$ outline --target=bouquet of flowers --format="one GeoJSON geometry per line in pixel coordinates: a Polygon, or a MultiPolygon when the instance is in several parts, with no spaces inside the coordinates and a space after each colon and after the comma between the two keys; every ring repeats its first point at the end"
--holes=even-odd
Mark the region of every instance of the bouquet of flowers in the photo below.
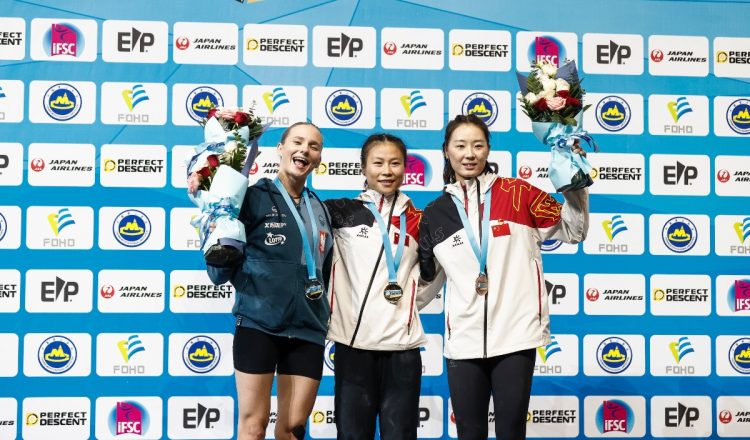
{"type": "Polygon", "coordinates": [[[197,146],[187,165],[188,179],[188,194],[192,202],[201,209],[201,215],[190,223],[199,230],[202,250],[207,264],[220,267],[231,265],[242,257],[246,238],[244,226],[238,219],[239,211],[248,186],[248,175],[258,151],[258,140],[265,129],[258,117],[254,116],[253,109],[227,108],[211,108],[201,124],[204,129],[204,142],[197,146]]]}
{"type": "Polygon", "coordinates": [[[598,152],[598,147],[593,140],[581,127],[583,113],[589,106],[582,106],[582,100],[585,92],[582,88],[574,61],[567,61],[558,69],[555,65],[545,62],[532,64],[532,68],[528,77],[517,74],[522,95],[519,99],[524,113],[528,115],[532,122],[533,133],[541,142],[551,147],[552,157],[549,169],[549,176],[557,192],[563,192],[583,188],[594,184],[589,174],[592,168],[586,158],[571,151],[582,138],[598,152]]]}

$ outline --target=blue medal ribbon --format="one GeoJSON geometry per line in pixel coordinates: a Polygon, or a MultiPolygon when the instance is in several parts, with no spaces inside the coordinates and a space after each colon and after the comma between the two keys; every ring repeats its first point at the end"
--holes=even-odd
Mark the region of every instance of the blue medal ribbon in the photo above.
{"type": "Polygon", "coordinates": [[[317,223],[315,219],[313,210],[310,201],[307,188],[304,188],[302,193],[307,209],[311,224],[313,241],[313,247],[310,246],[310,242],[308,238],[307,229],[292,200],[285,188],[278,178],[275,178],[274,183],[282,195],[295,220],[300,232],[303,244],[303,250],[306,262],[309,281],[318,281],[316,269],[316,261],[312,249],[318,249],[319,233],[317,223]]]}
{"type": "MultiPolygon", "coordinates": [[[[386,259],[386,263],[388,274],[389,283],[397,283],[397,273],[402,257],[404,248],[406,233],[406,223],[405,212],[400,213],[399,238],[396,252],[394,257],[388,234],[388,228],[377,209],[375,207],[373,202],[365,202],[365,206],[371,211],[377,222],[380,230],[382,239],[384,246],[384,252],[386,259]]],[[[392,201],[395,205],[396,198],[392,201]]]]}
{"type": "MultiPolygon", "coordinates": [[[[480,271],[480,275],[486,275],[486,264],[488,251],[489,235],[489,215],[491,208],[491,198],[488,187],[485,196],[481,225],[481,249],[475,237],[462,203],[458,197],[452,194],[452,199],[457,208],[457,210],[472,249],[479,262],[480,271]]],[[[477,181],[477,191],[479,191],[479,181],[477,181]]]]}

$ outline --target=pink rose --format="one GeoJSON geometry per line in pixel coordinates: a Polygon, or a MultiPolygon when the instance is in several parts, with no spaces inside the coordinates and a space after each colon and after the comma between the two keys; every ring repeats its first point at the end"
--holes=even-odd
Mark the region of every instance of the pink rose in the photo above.
{"type": "Polygon", "coordinates": [[[187,178],[188,190],[189,194],[195,194],[200,186],[202,180],[202,176],[196,172],[194,172],[187,178]]]}
{"type": "Polygon", "coordinates": [[[236,107],[226,107],[222,108],[219,108],[217,111],[216,116],[223,119],[229,120],[233,120],[235,115],[240,109],[236,107]]]}
{"type": "Polygon", "coordinates": [[[550,110],[556,111],[561,109],[565,107],[566,101],[566,99],[558,96],[554,97],[546,100],[547,105],[550,110]]]}

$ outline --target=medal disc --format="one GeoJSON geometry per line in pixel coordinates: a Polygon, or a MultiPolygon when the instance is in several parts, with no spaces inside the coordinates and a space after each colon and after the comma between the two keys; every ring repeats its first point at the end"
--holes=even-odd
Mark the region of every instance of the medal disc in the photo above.
{"type": "Polygon", "coordinates": [[[400,300],[403,295],[403,290],[398,284],[394,283],[389,283],[384,290],[384,296],[387,301],[392,304],[396,304],[400,300]]]}
{"type": "Polygon", "coordinates": [[[314,279],[308,281],[305,285],[305,295],[308,299],[312,300],[316,300],[320,298],[324,291],[322,283],[318,279],[314,279]]]}
{"type": "Polygon", "coordinates": [[[475,284],[476,293],[479,295],[483,295],[487,294],[488,290],[488,279],[487,275],[480,273],[476,279],[475,284]]]}

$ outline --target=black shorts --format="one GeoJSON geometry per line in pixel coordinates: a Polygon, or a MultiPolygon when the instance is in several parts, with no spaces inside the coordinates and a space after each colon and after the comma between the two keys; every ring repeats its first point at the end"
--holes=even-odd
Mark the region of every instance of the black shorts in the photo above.
{"type": "Polygon", "coordinates": [[[319,381],[322,376],[324,346],[298,339],[271,335],[255,329],[236,326],[233,344],[233,352],[234,368],[242,373],[255,374],[276,373],[280,375],[295,375],[308,377],[319,381]]]}

